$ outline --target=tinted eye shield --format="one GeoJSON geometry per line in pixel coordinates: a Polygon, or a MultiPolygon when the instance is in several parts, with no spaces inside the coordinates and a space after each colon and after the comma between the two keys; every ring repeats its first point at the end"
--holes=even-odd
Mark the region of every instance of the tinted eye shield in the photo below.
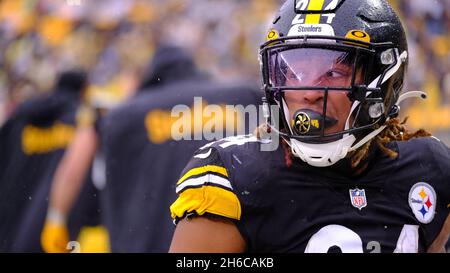
{"type": "MultiPolygon", "coordinates": [[[[381,101],[380,87],[382,76],[376,87],[372,86],[368,87],[373,76],[370,68],[375,64],[377,50],[392,48],[392,43],[383,43],[377,44],[364,42],[352,39],[322,36],[300,36],[298,37],[287,37],[269,41],[261,46],[261,53],[262,70],[265,92],[276,101],[282,110],[282,116],[284,110],[282,101],[285,91],[297,91],[316,90],[324,92],[324,100],[322,118],[322,124],[327,124],[326,120],[328,92],[345,91],[351,101],[369,101],[377,102],[381,101]],[[326,73],[328,68],[340,63],[335,61],[333,65],[330,61],[335,57],[337,61],[342,56],[341,62],[351,67],[348,81],[321,81],[313,82],[308,74],[315,69],[319,71],[319,75],[326,73]],[[315,61],[319,55],[319,60],[326,60],[325,55],[332,57],[328,59],[328,64],[324,65],[315,61]],[[291,60],[300,59],[304,56],[303,64],[293,65],[291,60]],[[308,63],[308,58],[312,60],[310,66],[304,64],[308,63]],[[324,52],[321,57],[317,52],[324,52]],[[297,55],[290,53],[297,51],[297,55]],[[364,67],[369,70],[363,71],[364,67]]],[[[350,128],[340,132],[325,135],[325,125],[322,129],[321,138],[335,138],[344,134],[371,128],[380,121],[380,119],[368,125],[356,128],[350,128]]],[[[300,140],[317,139],[317,135],[299,135],[294,132],[293,137],[300,140]]],[[[337,72],[331,71],[331,75],[337,72]]],[[[289,120],[292,117],[285,117],[289,120]]],[[[330,78],[334,80],[335,76],[330,78]]]]}
{"type": "MultiPolygon", "coordinates": [[[[288,85],[290,86],[274,85],[271,81],[270,75],[271,61],[274,55],[292,51],[296,49],[304,50],[305,52],[309,49],[314,51],[314,49],[333,52],[345,52],[353,55],[354,63],[349,65],[358,65],[357,61],[363,56],[370,62],[367,66],[370,68],[375,58],[375,47],[382,47],[389,48],[390,43],[374,44],[346,38],[340,38],[328,36],[299,36],[297,37],[289,37],[281,38],[269,41],[261,46],[260,54],[262,63],[263,75],[264,84],[266,88],[275,88],[278,90],[324,90],[325,86],[310,86],[302,85],[298,86],[288,85]]],[[[350,86],[333,86],[333,90],[352,91],[350,86]]],[[[355,75],[352,75],[352,79],[351,86],[354,86],[355,75]]],[[[370,71],[365,71],[365,74],[370,75],[370,71]]],[[[354,74],[356,71],[355,67],[352,68],[354,74]]],[[[310,69],[314,69],[314,67],[310,67],[310,69]]],[[[367,83],[365,78],[365,83],[367,83]]]]}
{"type": "Polygon", "coordinates": [[[330,91],[339,88],[335,90],[341,90],[346,87],[351,91],[351,86],[359,85],[363,84],[365,69],[364,65],[370,58],[361,54],[357,54],[354,52],[342,51],[318,48],[300,47],[301,48],[277,49],[269,50],[269,72],[270,86],[281,88],[291,88],[303,90],[312,87],[328,87],[330,91]]]}
{"type": "MultiPolygon", "coordinates": [[[[315,36],[296,36],[280,38],[268,41],[260,47],[260,57],[264,87],[266,91],[273,89],[273,91],[294,90],[325,90],[328,86],[273,86],[270,81],[269,69],[270,67],[270,53],[277,51],[281,52],[301,48],[311,48],[324,49],[333,51],[352,52],[355,56],[355,60],[359,60],[358,56],[367,56],[369,64],[366,65],[370,68],[375,63],[376,53],[393,47],[392,42],[384,43],[369,43],[357,40],[345,38],[341,38],[332,36],[315,36]]],[[[334,86],[332,90],[353,91],[352,89],[357,89],[361,90],[361,88],[354,85],[355,75],[352,75],[351,87],[338,87],[334,86]]],[[[363,80],[367,85],[372,71],[365,71],[366,79],[363,80]]],[[[380,91],[376,88],[369,89],[366,85],[367,91],[374,92],[380,91]]],[[[381,80],[384,75],[384,73],[378,82],[377,86],[381,86],[381,80]]],[[[395,65],[395,63],[386,69],[388,70],[395,65]]],[[[356,68],[352,70],[356,73],[356,68]]]]}

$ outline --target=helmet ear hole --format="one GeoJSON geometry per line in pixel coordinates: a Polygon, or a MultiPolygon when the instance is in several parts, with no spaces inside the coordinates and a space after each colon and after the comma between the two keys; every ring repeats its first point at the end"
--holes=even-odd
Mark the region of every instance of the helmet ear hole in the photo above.
{"type": "Polygon", "coordinates": [[[400,109],[399,106],[395,105],[393,105],[392,108],[391,108],[388,116],[391,118],[395,118],[398,117],[400,109]]]}

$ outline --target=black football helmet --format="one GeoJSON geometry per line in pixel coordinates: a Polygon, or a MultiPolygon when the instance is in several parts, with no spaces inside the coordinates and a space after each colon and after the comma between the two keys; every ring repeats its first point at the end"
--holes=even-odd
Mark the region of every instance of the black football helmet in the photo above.
{"type": "Polygon", "coordinates": [[[404,29],[398,17],[386,0],[287,0],[276,15],[268,32],[266,42],[260,47],[260,58],[266,102],[278,107],[281,120],[277,125],[275,121],[268,121],[273,129],[280,128],[279,134],[288,140],[294,154],[310,165],[321,167],[330,166],[346,156],[348,152],[358,148],[382,131],[387,120],[396,117],[399,111],[398,101],[403,85],[408,59],[407,42],[404,29]],[[327,112],[327,100],[332,92],[346,94],[351,106],[344,127],[337,131],[328,132],[327,128],[333,126],[338,122],[327,112]],[[285,98],[292,92],[312,92],[322,92],[322,109],[290,109],[285,98]],[[339,67],[346,67],[345,73],[339,67]]]}

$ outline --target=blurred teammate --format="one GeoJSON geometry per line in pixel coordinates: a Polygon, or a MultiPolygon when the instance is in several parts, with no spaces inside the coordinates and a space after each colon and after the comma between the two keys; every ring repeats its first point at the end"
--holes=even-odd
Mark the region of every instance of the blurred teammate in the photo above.
{"type": "MultiPolygon", "coordinates": [[[[175,119],[171,118],[171,111],[174,106],[181,105],[194,106],[194,97],[200,97],[204,104],[231,105],[240,104],[244,106],[258,103],[258,88],[250,84],[217,84],[198,69],[191,55],[183,49],[172,46],[161,46],[155,53],[147,77],[143,82],[140,92],[123,105],[110,113],[102,124],[102,144],[106,166],[107,182],[102,197],[105,224],[109,232],[112,252],[167,252],[173,235],[174,227],[171,217],[167,213],[167,208],[176,198],[173,186],[169,181],[173,181],[189,159],[190,155],[199,147],[206,144],[205,140],[193,141],[189,140],[173,141],[171,130],[175,119]]],[[[200,126],[192,125],[193,134],[202,134],[202,124],[200,126]]],[[[199,117],[200,123],[204,123],[201,107],[199,117]]],[[[228,117],[223,116],[219,122],[223,123],[228,117]]],[[[238,123],[243,126],[244,121],[239,119],[238,123]]]]}
{"type": "Polygon", "coordinates": [[[103,171],[98,169],[97,163],[101,164],[101,155],[98,151],[100,134],[99,129],[102,118],[109,109],[119,102],[112,99],[103,92],[94,94],[78,107],[76,115],[76,128],[73,135],[73,139],[66,151],[54,174],[51,189],[48,200],[48,208],[45,223],[41,235],[41,244],[45,252],[56,252],[83,251],[105,252],[109,250],[105,231],[100,228],[93,231],[94,240],[102,245],[90,245],[88,250],[86,246],[68,245],[69,241],[77,239],[79,234],[70,235],[68,227],[69,221],[69,215],[75,211],[79,211],[78,216],[88,219],[87,226],[95,226],[99,224],[101,215],[100,215],[97,183],[103,179],[96,174],[103,171]]]}
{"type": "MultiPolygon", "coordinates": [[[[217,141],[197,151],[182,173],[176,185],[178,199],[171,207],[172,216],[178,223],[171,246],[171,252],[417,252],[442,252],[450,231],[449,205],[450,201],[450,149],[424,131],[409,133],[397,118],[401,101],[409,97],[426,96],[419,91],[400,95],[408,61],[408,52],[404,29],[396,14],[385,0],[298,1],[288,0],[281,8],[268,32],[267,41],[261,48],[262,75],[267,102],[279,109],[281,121],[268,120],[269,130],[283,140],[274,152],[261,152],[262,140],[255,136],[217,141]]],[[[268,133],[263,127],[259,132],[260,138],[268,133]]]]}
{"type": "MultiPolygon", "coordinates": [[[[21,105],[17,109],[0,130],[0,201],[0,214],[2,218],[2,224],[0,228],[0,250],[10,252],[41,252],[39,233],[43,225],[47,208],[48,194],[53,174],[66,148],[73,139],[76,121],[76,111],[85,92],[86,82],[86,74],[82,71],[75,70],[65,72],[61,74],[52,94],[27,101],[21,105]]],[[[73,233],[77,233],[80,226],[84,220],[78,217],[79,209],[70,216],[69,230],[73,233]]]]}

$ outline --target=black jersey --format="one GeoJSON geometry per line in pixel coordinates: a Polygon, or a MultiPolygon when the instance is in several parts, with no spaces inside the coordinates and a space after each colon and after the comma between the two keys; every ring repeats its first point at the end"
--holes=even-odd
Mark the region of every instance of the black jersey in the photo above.
{"type": "Polygon", "coordinates": [[[220,216],[234,220],[246,243],[248,252],[388,252],[425,252],[439,233],[448,214],[450,199],[450,150],[436,138],[421,138],[408,141],[390,143],[390,148],[398,152],[398,158],[392,159],[380,152],[376,153],[369,170],[357,177],[351,177],[332,168],[314,168],[294,158],[292,164],[286,164],[285,153],[281,145],[273,152],[261,151],[262,143],[253,136],[244,136],[225,139],[203,147],[197,151],[182,173],[176,188],[179,197],[171,207],[172,218],[179,219],[191,214],[220,216]]]}
{"type": "Polygon", "coordinates": [[[175,226],[168,212],[168,208],[176,199],[173,183],[195,150],[209,142],[203,137],[199,137],[201,126],[192,126],[193,140],[184,139],[174,140],[171,135],[171,128],[176,119],[171,117],[171,110],[180,105],[188,109],[195,104],[195,98],[201,98],[205,105],[256,105],[260,102],[259,91],[255,85],[238,83],[230,84],[219,84],[214,82],[194,80],[181,81],[161,86],[141,93],[107,115],[101,127],[102,144],[106,165],[106,185],[102,193],[102,204],[105,224],[108,229],[112,252],[167,252],[169,248],[175,226]]]}
{"type": "MultiPolygon", "coordinates": [[[[67,147],[71,142],[77,126],[86,125],[89,119],[94,123],[96,118],[80,105],[79,95],[65,92],[57,92],[51,95],[37,98],[23,103],[0,130],[0,213],[2,220],[0,227],[0,252],[42,252],[40,238],[48,206],[49,194],[54,173],[67,147]]],[[[91,214],[84,213],[97,205],[95,195],[95,190],[91,183],[86,183],[75,206],[68,218],[68,227],[71,239],[76,239],[80,228],[86,224],[95,224],[98,220],[91,214]]]]}

